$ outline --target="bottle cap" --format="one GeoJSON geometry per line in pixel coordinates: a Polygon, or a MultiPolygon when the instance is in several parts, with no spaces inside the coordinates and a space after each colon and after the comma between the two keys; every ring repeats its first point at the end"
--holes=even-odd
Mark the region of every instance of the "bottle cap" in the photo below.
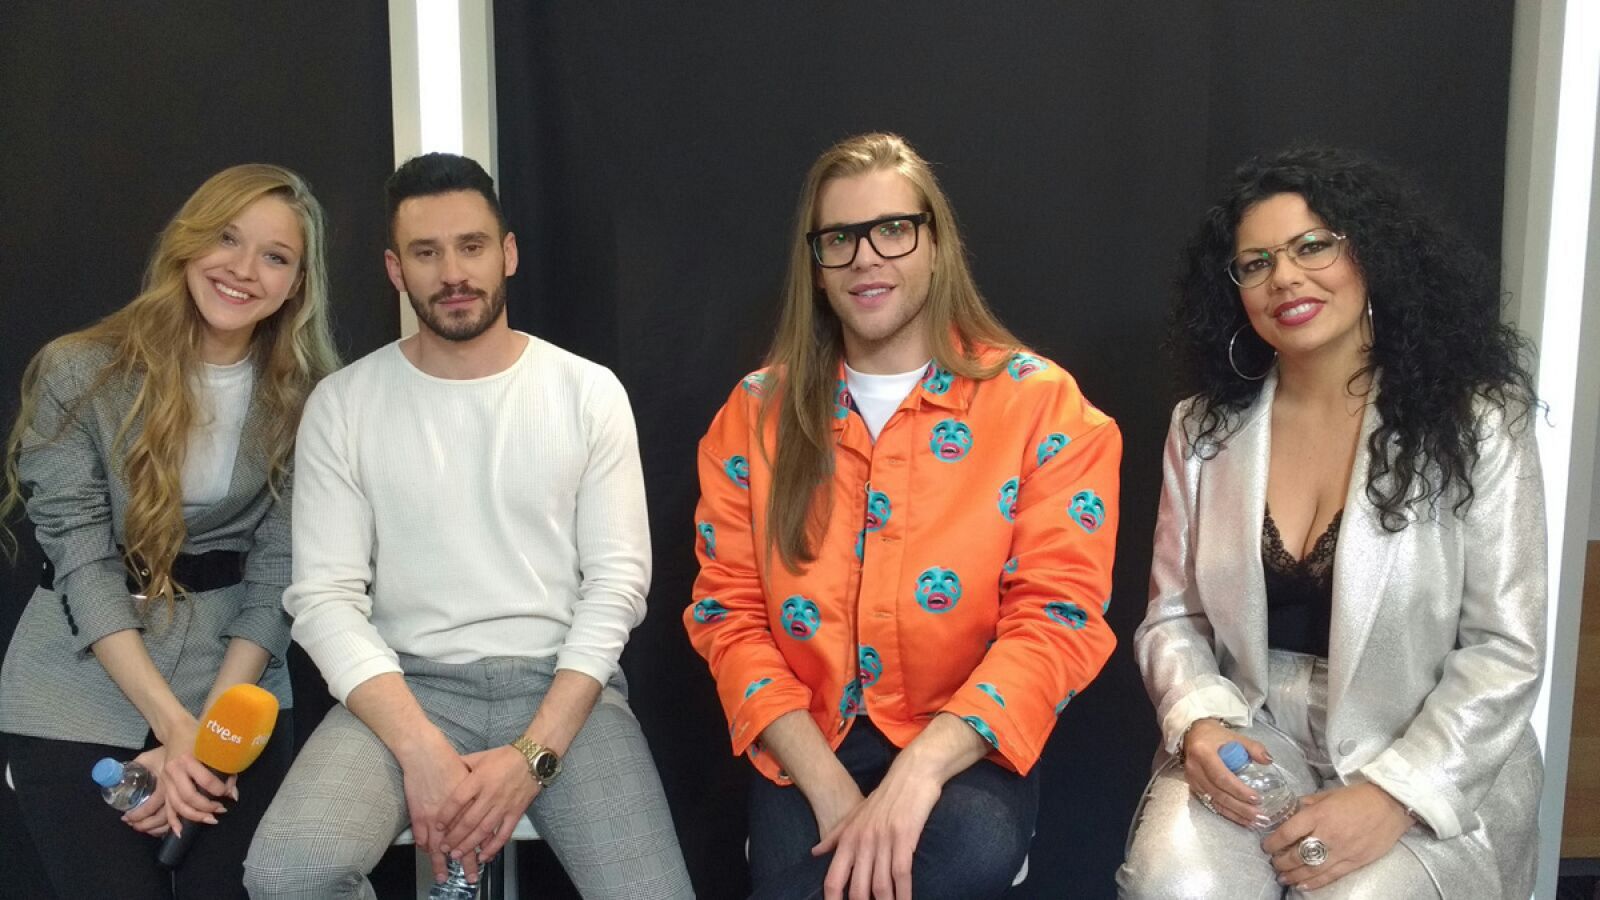
{"type": "Polygon", "coordinates": [[[110,788],[120,783],[123,779],[124,767],[121,763],[111,758],[103,758],[94,765],[91,775],[94,782],[102,788],[110,788]]]}
{"type": "Polygon", "coordinates": [[[1235,774],[1250,763],[1250,757],[1247,750],[1238,741],[1231,741],[1219,747],[1218,754],[1225,766],[1235,774]]]}

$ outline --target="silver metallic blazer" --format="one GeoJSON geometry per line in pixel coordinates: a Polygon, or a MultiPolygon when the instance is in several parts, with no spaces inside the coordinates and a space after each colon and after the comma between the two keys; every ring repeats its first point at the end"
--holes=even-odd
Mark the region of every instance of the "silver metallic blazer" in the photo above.
{"type": "MultiPolygon", "coordinates": [[[[35,420],[22,442],[19,469],[37,539],[56,572],[54,591],[40,587],[30,597],[0,671],[0,731],[40,737],[139,748],[150,727],[93,655],[90,645],[118,630],[139,629],[154,663],[185,707],[198,715],[231,637],[245,638],[268,650],[272,658],[260,682],[286,708],[291,705],[288,671],[282,662],[289,643],[289,622],[280,598],[290,576],[290,501],[286,484],[276,500],[267,486],[267,452],[261,432],[262,403],[251,399],[227,496],[187,520],[188,535],[181,552],[246,551],[245,579],[241,584],[179,598],[170,620],[161,604],[143,618],[127,589],[125,569],[117,547],[125,542],[124,519],[129,493],[117,465],[110,464],[112,444],[140,385],[113,378],[91,396],[84,396],[110,355],[104,348],[82,346],[56,353],[41,376],[35,420]]],[[[143,425],[135,420],[126,439],[131,444],[143,425]]]]}
{"type": "MultiPolygon", "coordinates": [[[[1369,463],[1368,438],[1379,423],[1374,402],[1366,410],[1335,555],[1326,749],[1341,781],[1374,781],[1415,812],[1433,833],[1416,827],[1403,839],[1430,870],[1446,897],[1527,896],[1532,887],[1542,763],[1529,721],[1544,666],[1546,565],[1543,489],[1531,415],[1509,427],[1505,412],[1479,402],[1480,457],[1471,475],[1475,497],[1461,516],[1448,495],[1433,511],[1415,511],[1402,532],[1386,532],[1366,493],[1369,463]]],[[[1247,726],[1267,696],[1267,607],[1260,547],[1267,484],[1274,375],[1206,460],[1191,452],[1182,425],[1194,399],[1175,408],[1167,438],[1147,616],[1135,634],[1135,651],[1163,733],[1156,766],[1164,765],[1191,721],[1208,716],[1247,726]]]]}

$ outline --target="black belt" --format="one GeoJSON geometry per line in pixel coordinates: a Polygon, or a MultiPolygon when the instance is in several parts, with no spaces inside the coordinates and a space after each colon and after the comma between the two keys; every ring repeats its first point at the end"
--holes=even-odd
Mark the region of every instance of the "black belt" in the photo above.
{"type": "MultiPolygon", "coordinates": [[[[199,554],[181,554],[174,558],[171,576],[174,582],[189,593],[199,593],[231,586],[244,581],[245,553],[239,551],[215,550],[199,554]]],[[[50,561],[43,562],[40,585],[46,589],[54,591],[55,569],[50,561]]],[[[143,578],[130,569],[127,574],[126,585],[130,594],[141,595],[144,591],[143,578]]]]}

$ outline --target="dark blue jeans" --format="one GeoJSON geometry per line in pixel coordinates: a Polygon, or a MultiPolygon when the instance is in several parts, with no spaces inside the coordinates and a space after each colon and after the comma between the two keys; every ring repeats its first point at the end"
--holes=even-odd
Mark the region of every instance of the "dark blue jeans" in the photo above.
{"type": "MultiPolygon", "coordinates": [[[[1023,778],[984,759],[949,781],[944,787],[919,840],[913,859],[913,891],[918,900],[978,900],[1002,896],[1012,883],[1027,854],[1035,825],[1039,793],[1037,769],[1023,778]]],[[[752,897],[761,900],[807,900],[822,897],[823,883],[833,856],[813,857],[809,851],[821,839],[813,811],[797,787],[779,787],[757,772],[749,796],[749,863],[754,890],[752,897]]],[[[899,750],[863,717],[857,719],[836,754],[865,795],[877,787],[899,750]]]]}

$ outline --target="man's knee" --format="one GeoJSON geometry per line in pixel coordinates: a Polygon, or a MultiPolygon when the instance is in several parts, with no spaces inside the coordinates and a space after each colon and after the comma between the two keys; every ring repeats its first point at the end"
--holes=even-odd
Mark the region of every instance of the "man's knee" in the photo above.
{"type": "Polygon", "coordinates": [[[943,795],[918,845],[919,870],[916,874],[918,895],[979,897],[998,896],[1011,886],[1028,854],[1032,838],[1032,808],[1012,802],[1013,797],[952,782],[943,795]],[[923,889],[924,880],[930,890],[923,889]]]}
{"type": "Polygon", "coordinates": [[[252,900],[321,900],[335,898],[360,898],[372,896],[364,869],[355,863],[328,863],[310,864],[303,847],[298,853],[293,846],[285,843],[269,842],[265,845],[259,839],[251,847],[244,864],[244,885],[252,900]]]}
{"type": "Polygon", "coordinates": [[[244,861],[244,884],[252,900],[351,900],[374,897],[366,876],[372,864],[346,836],[324,835],[320,840],[313,829],[303,829],[304,823],[295,823],[273,814],[279,810],[276,801],[256,832],[244,861]]]}

